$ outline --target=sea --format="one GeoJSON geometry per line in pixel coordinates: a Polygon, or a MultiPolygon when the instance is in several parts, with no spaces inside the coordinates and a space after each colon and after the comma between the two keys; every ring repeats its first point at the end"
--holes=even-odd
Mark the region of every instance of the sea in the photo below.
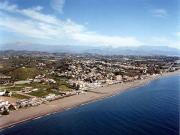
{"type": "Polygon", "coordinates": [[[143,86],[137,88],[133,88],[126,91],[120,94],[94,102],[61,112],[50,115],[37,119],[25,122],[9,128],[4,129],[0,131],[0,135],[179,135],[179,108],[180,100],[179,102],[180,92],[179,82],[180,76],[176,75],[174,76],[162,77],[162,78],[155,80],[143,86]]]}

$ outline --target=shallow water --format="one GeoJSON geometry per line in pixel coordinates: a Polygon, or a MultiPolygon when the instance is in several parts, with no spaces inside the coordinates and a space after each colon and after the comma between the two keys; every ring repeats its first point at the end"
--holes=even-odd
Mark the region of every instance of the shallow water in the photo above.
{"type": "Polygon", "coordinates": [[[23,123],[7,129],[1,131],[0,134],[3,135],[179,135],[179,101],[180,91],[178,83],[179,83],[179,76],[172,76],[170,77],[165,77],[154,81],[144,86],[137,88],[132,89],[115,96],[79,107],[62,112],[51,115],[38,119],[23,123]]]}

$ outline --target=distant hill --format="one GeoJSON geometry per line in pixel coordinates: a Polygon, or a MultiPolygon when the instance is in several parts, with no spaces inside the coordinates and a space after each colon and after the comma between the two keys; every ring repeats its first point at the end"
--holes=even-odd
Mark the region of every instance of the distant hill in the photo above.
{"type": "Polygon", "coordinates": [[[106,55],[165,55],[176,56],[180,56],[180,50],[175,48],[173,48],[166,46],[148,46],[130,47],[120,47],[116,48],[106,47],[85,46],[81,45],[50,45],[34,44],[28,43],[20,44],[16,43],[14,44],[9,44],[1,45],[1,50],[19,50],[34,51],[53,52],[57,52],[64,53],[62,52],[69,53],[88,53],[106,55]]]}

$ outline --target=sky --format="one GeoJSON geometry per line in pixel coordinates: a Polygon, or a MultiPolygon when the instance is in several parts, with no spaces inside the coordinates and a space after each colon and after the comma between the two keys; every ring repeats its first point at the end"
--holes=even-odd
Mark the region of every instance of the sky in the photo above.
{"type": "Polygon", "coordinates": [[[14,43],[17,44],[25,44],[32,43],[48,45],[73,45],[96,46],[101,46],[122,47],[126,46],[130,47],[143,46],[167,46],[180,49],[180,7],[179,0],[0,0],[0,44],[14,43]]]}

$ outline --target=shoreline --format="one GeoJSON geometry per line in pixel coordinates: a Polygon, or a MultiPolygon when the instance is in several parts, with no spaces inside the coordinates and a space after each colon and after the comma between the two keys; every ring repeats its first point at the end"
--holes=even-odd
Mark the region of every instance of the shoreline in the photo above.
{"type": "Polygon", "coordinates": [[[10,128],[24,122],[37,119],[50,115],[65,111],[70,109],[78,107],[107,98],[114,96],[123,92],[127,90],[143,86],[149,83],[154,80],[159,79],[159,78],[174,75],[178,75],[180,72],[180,70],[178,70],[174,72],[163,73],[162,75],[155,76],[151,76],[145,79],[141,80],[136,80],[132,82],[120,83],[94,89],[91,91],[97,91],[101,92],[101,94],[92,92],[88,92],[85,94],[76,95],[57,100],[49,102],[49,103],[40,105],[35,107],[28,107],[30,108],[16,110],[11,112],[10,115],[1,116],[0,119],[0,130],[7,129],[5,128],[10,128]]]}

